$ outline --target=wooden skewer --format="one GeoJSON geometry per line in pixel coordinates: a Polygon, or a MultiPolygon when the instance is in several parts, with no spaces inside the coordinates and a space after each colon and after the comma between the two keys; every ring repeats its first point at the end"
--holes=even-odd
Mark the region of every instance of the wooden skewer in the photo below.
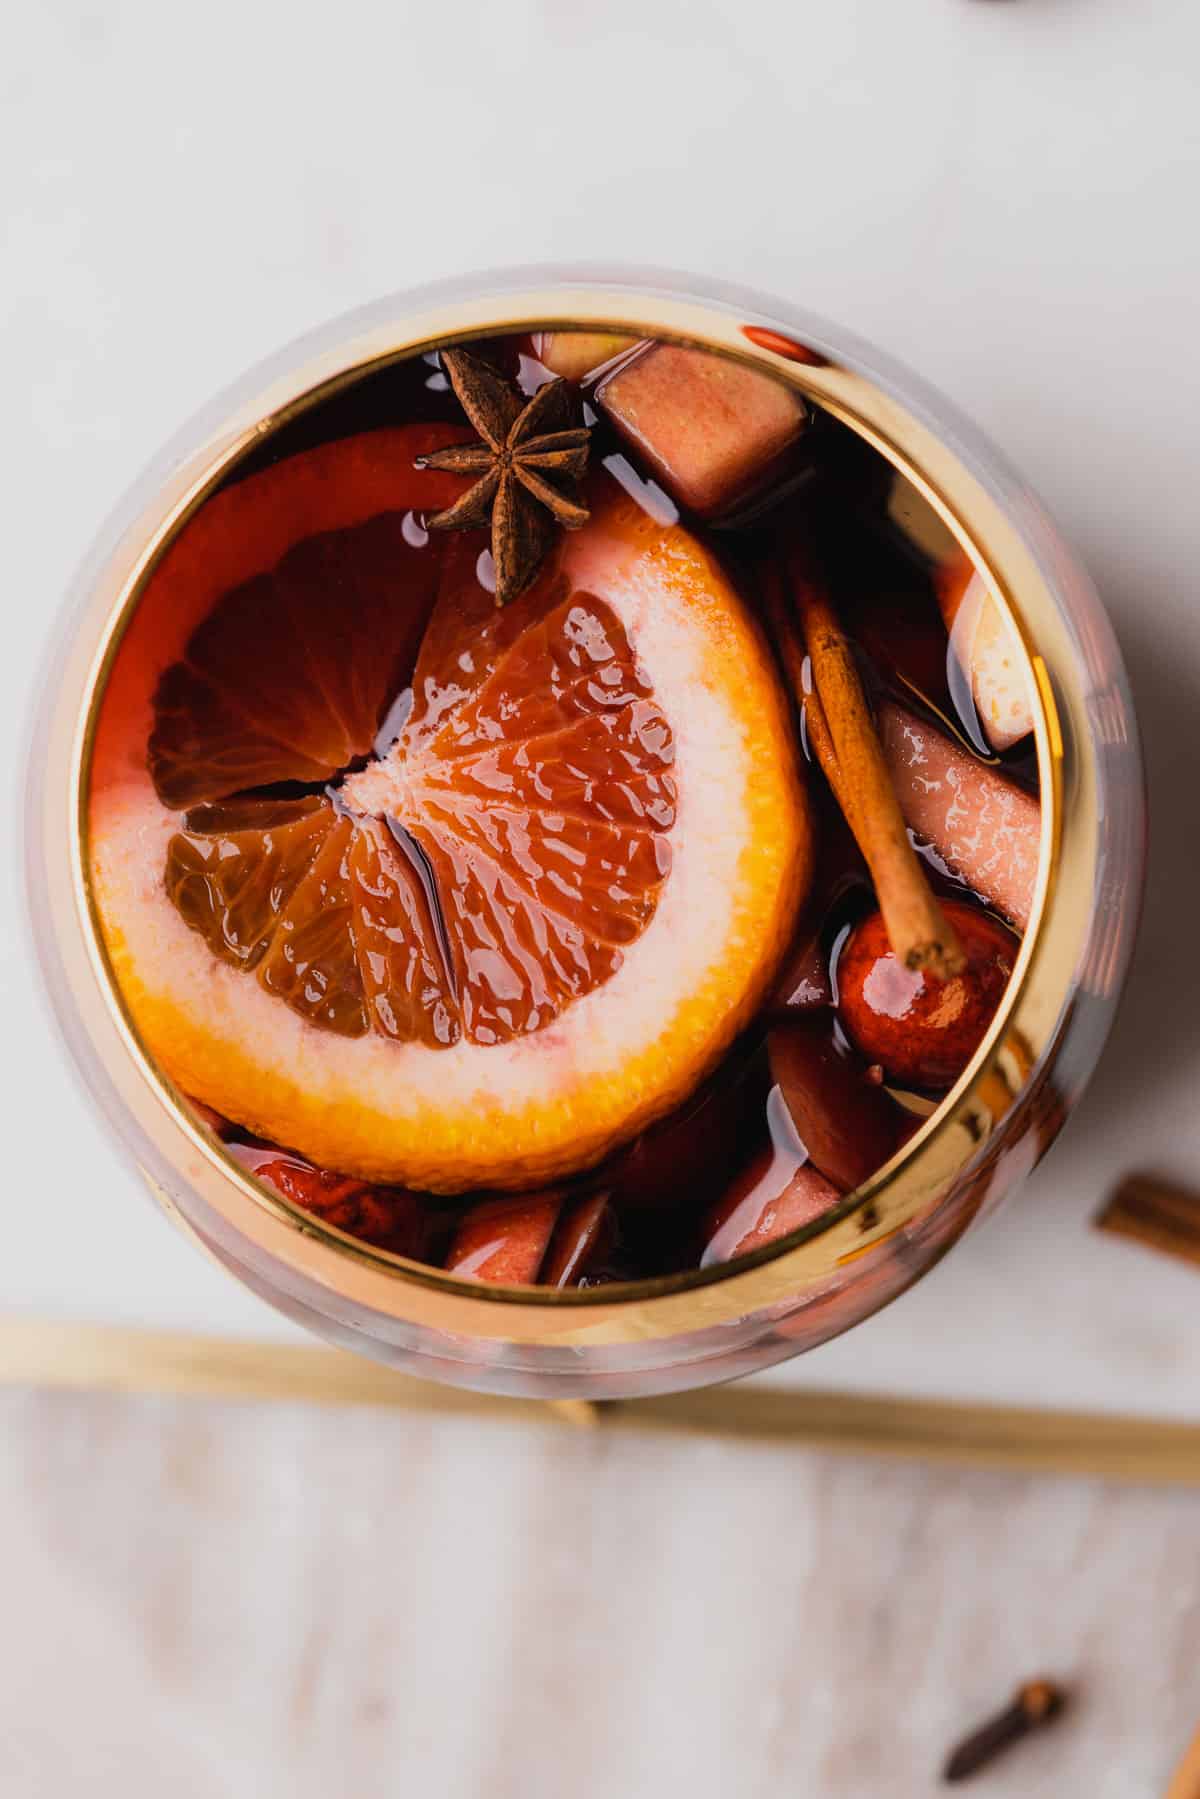
{"type": "Polygon", "coordinates": [[[822,582],[793,558],[791,588],[812,672],[812,685],[805,683],[804,656],[794,619],[778,580],[768,583],[768,609],[786,671],[802,709],[813,750],[868,864],[893,951],[907,966],[946,978],[961,972],[966,962],[959,939],[932,891],[911,842],[849,645],[822,582]]]}

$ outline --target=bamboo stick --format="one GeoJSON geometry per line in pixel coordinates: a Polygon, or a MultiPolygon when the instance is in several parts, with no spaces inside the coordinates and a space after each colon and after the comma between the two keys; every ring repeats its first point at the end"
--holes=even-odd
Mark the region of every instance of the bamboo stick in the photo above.
{"type": "Polygon", "coordinates": [[[154,1392],[250,1401],[382,1406],[438,1415],[594,1425],[605,1430],[651,1430],[1003,1469],[1200,1487],[1200,1425],[1173,1421],[815,1391],[790,1391],[739,1384],[640,1400],[600,1404],[494,1397],[438,1386],[324,1345],[260,1343],[176,1332],[11,1317],[0,1321],[0,1383],[126,1393],[154,1392]]]}

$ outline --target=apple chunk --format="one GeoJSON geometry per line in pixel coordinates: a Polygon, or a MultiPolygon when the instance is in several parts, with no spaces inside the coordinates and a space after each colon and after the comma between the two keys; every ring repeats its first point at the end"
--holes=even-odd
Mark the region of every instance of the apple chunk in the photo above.
{"type": "Polygon", "coordinates": [[[545,1192],[481,1201],[463,1215],[445,1262],[447,1271],[486,1282],[515,1285],[535,1283],[561,1208],[561,1195],[545,1192]]]}
{"type": "Polygon", "coordinates": [[[537,334],[535,348],[542,364],[554,374],[575,381],[579,381],[633,347],[638,340],[632,336],[582,331],[556,331],[537,334]]]}
{"type": "Polygon", "coordinates": [[[801,397],[781,382],[709,351],[656,343],[614,371],[596,389],[600,407],[668,491],[684,507],[703,518],[716,517],[750,495],[774,473],[784,453],[802,433],[808,415],[801,397]]]}
{"type": "Polygon", "coordinates": [[[1033,706],[1030,678],[1023,649],[984,581],[967,558],[961,556],[939,571],[936,582],[939,603],[950,638],[950,651],[969,680],[974,707],[990,746],[998,752],[1010,748],[1033,730],[1033,706]]]}
{"type": "Polygon", "coordinates": [[[599,1192],[582,1198],[564,1213],[557,1226],[539,1276],[540,1284],[560,1289],[581,1285],[599,1259],[611,1248],[616,1234],[607,1192],[599,1192]]]}
{"type": "Polygon", "coordinates": [[[916,1125],[882,1087],[869,1080],[865,1064],[841,1051],[825,1023],[798,1018],[771,1030],[768,1040],[771,1073],[784,1098],[798,1136],[816,1170],[846,1192],[858,1187],[893,1156],[916,1125]]]}
{"type": "Polygon", "coordinates": [[[940,730],[890,700],[880,707],[879,724],[884,751],[907,825],[930,844],[947,869],[1022,931],[1028,924],[1039,862],[1041,817],[1039,801],[1000,772],[977,759],[940,730]]]}

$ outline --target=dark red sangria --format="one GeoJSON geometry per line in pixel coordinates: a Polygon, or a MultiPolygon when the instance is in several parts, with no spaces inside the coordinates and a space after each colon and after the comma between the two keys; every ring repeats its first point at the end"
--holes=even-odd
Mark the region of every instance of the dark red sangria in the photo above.
{"type": "Polygon", "coordinates": [[[980,1050],[1015,967],[1037,884],[1041,836],[1031,661],[983,575],[928,501],[858,434],[782,379],[708,348],[583,331],[482,337],[373,368],[271,432],[203,499],[153,567],[113,662],[97,721],[90,793],[90,876],[110,967],[139,1038],[234,1161],[291,1206],[367,1245],[475,1281],[567,1291],[723,1265],[822,1218],[903,1150],[980,1050]]]}

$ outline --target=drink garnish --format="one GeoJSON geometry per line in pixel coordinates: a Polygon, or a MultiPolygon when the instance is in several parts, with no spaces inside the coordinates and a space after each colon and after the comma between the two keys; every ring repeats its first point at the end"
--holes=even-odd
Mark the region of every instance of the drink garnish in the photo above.
{"type": "Polygon", "coordinates": [[[455,393],[481,441],[447,446],[417,458],[417,467],[478,477],[457,502],[425,520],[429,528],[441,530],[478,528],[490,521],[496,604],[502,607],[519,596],[533,580],[554,538],[554,526],[575,530],[586,522],[589,510],[577,497],[576,484],[586,469],[590,429],[572,423],[573,407],[568,383],[562,378],[543,385],[527,402],[519,389],[482,360],[461,349],[444,350],[441,361],[455,393]]]}

